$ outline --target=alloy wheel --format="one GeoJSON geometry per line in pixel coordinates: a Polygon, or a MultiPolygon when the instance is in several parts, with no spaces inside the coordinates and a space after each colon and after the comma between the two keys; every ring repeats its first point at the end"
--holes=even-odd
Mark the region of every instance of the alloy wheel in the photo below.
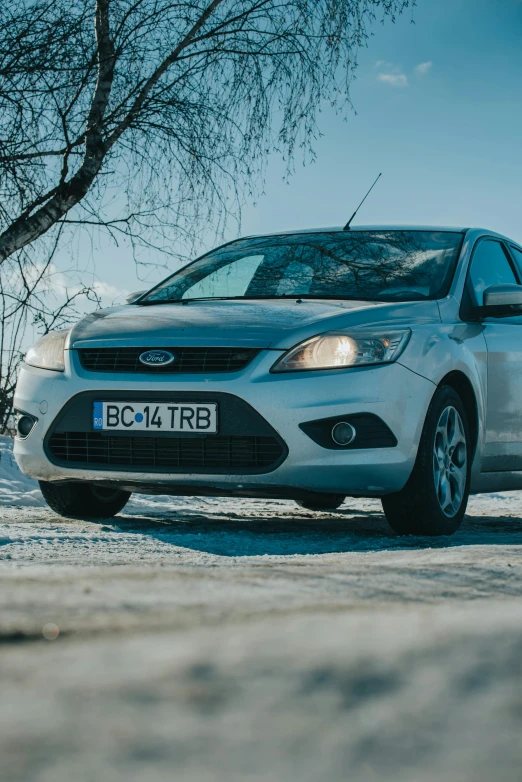
{"type": "Polygon", "coordinates": [[[433,453],[433,471],[436,493],[442,512],[450,518],[457,514],[462,504],[465,495],[467,478],[467,446],[465,429],[458,411],[452,406],[448,406],[442,411],[436,428],[433,453]]]}

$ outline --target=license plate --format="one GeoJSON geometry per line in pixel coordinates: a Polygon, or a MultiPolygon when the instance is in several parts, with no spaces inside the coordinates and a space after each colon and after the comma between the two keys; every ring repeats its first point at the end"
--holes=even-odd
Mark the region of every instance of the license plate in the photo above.
{"type": "Polygon", "coordinates": [[[156,432],[160,431],[189,433],[193,432],[213,434],[217,432],[217,404],[160,403],[140,402],[104,402],[98,401],[93,403],[93,430],[131,431],[147,431],[156,432]]]}

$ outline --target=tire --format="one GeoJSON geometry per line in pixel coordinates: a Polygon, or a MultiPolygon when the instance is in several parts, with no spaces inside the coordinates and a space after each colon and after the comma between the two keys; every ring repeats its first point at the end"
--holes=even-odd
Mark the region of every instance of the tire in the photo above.
{"type": "Polygon", "coordinates": [[[122,510],[130,498],[131,493],[123,491],[99,487],[85,482],[58,483],[54,482],[39,481],[40,488],[46,502],[53,511],[63,517],[85,519],[93,518],[98,519],[112,517],[122,510]]]}
{"type": "Polygon", "coordinates": [[[321,511],[336,510],[341,506],[345,499],[345,495],[329,494],[325,494],[309,500],[295,500],[296,504],[300,507],[313,511],[321,511]]]}
{"type": "Polygon", "coordinates": [[[387,520],[394,531],[403,535],[441,536],[454,534],[460,526],[466,510],[469,494],[471,459],[471,444],[468,420],[464,406],[457,392],[449,386],[443,386],[435,393],[428,410],[413,472],[407,484],[402,491],[382,497],[383,509],[387,520]]]}

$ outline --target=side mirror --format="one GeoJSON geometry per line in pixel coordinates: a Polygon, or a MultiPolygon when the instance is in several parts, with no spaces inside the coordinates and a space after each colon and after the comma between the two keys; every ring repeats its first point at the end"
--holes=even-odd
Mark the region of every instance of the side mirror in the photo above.
{"type": "Polygon", "coordinates": [[[138,291],[128,294],[125,298],[125,300],[127,304],[131,304],[138,300],[138,299],[148,291],[144,290],[140,290],[142,291],[138,291]]]}
{"type": "Polygon", "coordinates": [[[510,284],[501,284],[488,287],[483,294],[483,303],[482,312],[484,316],[503,317],[507,317],[522,314],[522,285],[510,284]]]}

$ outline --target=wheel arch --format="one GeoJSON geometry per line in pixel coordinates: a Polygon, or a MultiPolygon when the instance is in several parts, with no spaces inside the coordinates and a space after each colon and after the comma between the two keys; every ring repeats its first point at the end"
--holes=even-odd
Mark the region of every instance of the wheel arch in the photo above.
{"type": "Polygon", "coordinates": [[[462,372],[458,370],[454,370],[442,378],[437,387],[448,386],[454,389],[461,399],[466,410],[470,430],[472,455],[474,458],[476,451],[478,442],[479,430],[479,418],[477,398],[472,384],[468,377],[462,372]]]}

